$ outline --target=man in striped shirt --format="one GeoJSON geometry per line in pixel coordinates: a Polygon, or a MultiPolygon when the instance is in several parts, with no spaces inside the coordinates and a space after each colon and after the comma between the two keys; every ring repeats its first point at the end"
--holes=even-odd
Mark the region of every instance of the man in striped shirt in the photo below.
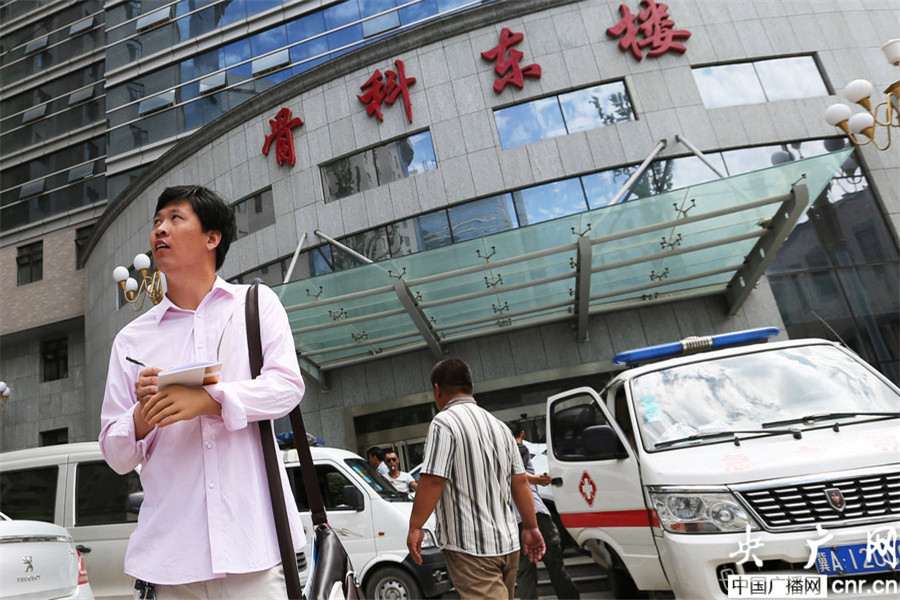
{"type": "Polygon", "coordinates": [[[421,565],[422,526],[436,508],[438,542],[445,558],[450,576],[460,598],[486,598],[512,600],[519,558],[518,525],[508,500],[511,495],[522,517],[522,549],[531,562],[539,561],[545,550],[544,542],[537,525],[534,506],[524,467],[515,442],[507,426],[475,404],[473,378],[468,365],[459,359],[446,359],[432,369],[431,380],[436,404],[440,412],[431,423],[426,440],[424,460],[410,522],[408,545],[412,559],[421,565]]]}

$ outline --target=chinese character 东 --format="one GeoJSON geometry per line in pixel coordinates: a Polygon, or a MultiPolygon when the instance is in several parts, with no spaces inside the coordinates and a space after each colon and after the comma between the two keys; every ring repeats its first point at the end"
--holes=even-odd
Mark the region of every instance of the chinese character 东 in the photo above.
{"type": "Polygon", "coordinates": [[[646,7],[635,16],[624,3],[619,8],[622,15],[621,21],[616,25],[607,29],[606,34],[612,38],[620,38],[619,46],[622,51],[629,49],[634,57],[639,61],[644,57],[641,50],[649,45],[651,48],[647,56],[656,57],[670,50],[679,54],[686,52],[686,47],[675,41],[690,39],[691,33],[685,30],[673,30],[675,23],[669,17],[667,5],[650,0],[641,0],[641,6],[646,7]]]}
{"type": "Polygon", "coordinates": [[[381,110],[382,102],[392,106],[398,96],[402,96],[405,110],[409,123],[413,122],[409,91],[409,87],[417,81],[414,77],[406,78],[405,73],[405,68],[402,61],[396,59],[395,63],[396,71],[388,70],[384,73],[385,81],[380,70],[376,69],[373,75],[359,88],[366,92],[362,95],[357,95],[358,99],[366,106],[366,111],[369,116],[375,116],[383,123],[383,116],[381,110]]]}
{"type": "Polygon", "coordinates": [[[505,89],[506,85],[511,83],[520,89],[524,87],[524,77],[540,78],[542,72],[539,64],[532,64],[522,67],[518,64],[525,55],[511,46],[516,45],[524,39],[524,34],[511,32],[508,28],[503,28],[500,35],[500,43],[490,50],[480,53],[483,59],[489,61],[495,61],[494,71],[498,76],[493,85],[495,92],[499,94],[505,89]]]}
{"type": "Polygon", "coordinates": [[[290,110],[285,107],[278,112],[274,120],[269,121],[272,131],[270,135],[266,136],[264,145],[262,151],[264,155],[268,155],[269,150],[273,140],[276,144],[276,162],[280,166],[286,163],[293,167],[296,161],[292,132],[293,128],[303,125],[302,119],[298,117],[294,118],[290,110]]]}
{"type": "Polygon", "coordinates": [[[753,539],[750,534],[751,532],[751,526],[748,524],[746,528],[747,541],[739,543],[739,549],[735,552],[729,554],[729,557],[734,557],[739,554],[743,554],[743,556],[736,564],[740,565],[752,558],[757,567],[761,567],[763,563],[752,551],[765,545],[759,538],[753,539]]]}

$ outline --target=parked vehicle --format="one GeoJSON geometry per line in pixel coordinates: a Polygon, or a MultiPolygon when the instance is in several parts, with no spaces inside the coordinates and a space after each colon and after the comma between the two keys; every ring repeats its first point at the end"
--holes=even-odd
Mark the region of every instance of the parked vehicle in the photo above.
{"type": "MultiPolygon", "coordinates": [[[[99,599],[132,599],[132,581],[124,572],[124,558],[130,534],[134,530],[143,497],[138,470],[121,476],[107,466],[95,441],[8,452],[0,455],[0,510],[15,518],[54,523],[66,529],[84,558],[94,595],[99,599]]],[[[408,556],[406,537],[412,503],[372,469],[364,459],[347,451],[332,448],[312,447],[311,452],[317,471],[330,524],[340,534],[368,598],[415,598],[437,596],[451,589],[443,557],[434,545],[434,536],[428,533],[423,551],[424,565],[415,565],[408,556]]],[[[312,538],[311,519],[294,449],[285,453],[285,462],[309,542],[312,538]]],[[[297,554],[301,583],[305,583],[308,576],[307,556],[311,556],[311,548],[308,544],[305,551],[297,554]]]]}
{"type": "MultiPolygon", "coordinates": [[[[356,571],[366,597],[370,600],[436,597],[450,591],[451,584],[443,557],[436,545],[433,516],[426,523],[422,553],[423,565],[416,565],[409,556],[406,543],[412,503],[406,494],[399,492],[361,457],[346,450],[312,446],[311,452],[330,525],[338,533],[356,571]]],[[[283,456],[305,528],[311,531],[311,519],[296,450],[287,450],[283,456]]]]}
{"type": "Polygon", "coordinates": [[[671,590],[680,598],[726,598],[729,575],[754,574],[778,575],[821,574],[831,586],[836,579],[897,578],[886,559],[867,560],[864,551],[875,533],[895,542],[900,535],[900,389],[850,351],[835,343],[814,339],[728,347],[729,342],[743,343],[777,333],[771,329],[688,340],[622,354],[616,360],[633,364],[676,353],[674,358],[623,370],[600,392],[583,386],[548,398],[548,457],[557,511],[572,537],[609,570],[616,597],[627,597],[641,591],[671,590]],[[684,348],[714,348],[689,355],[684,348]]]}
{"type": "MultiPolygon", "coordinates": [[[[50,523],[64,527],[83,556],[95,598],[130,600],[132,596],[132,580],[124,572],[124,558],[129,538],[135,527],[143,496],[138,470],[119,476],[104,461],[97,442],[84,442],[8,452],[0,456],[0,510],[15,519],[28,519],[50,523]]],[[[297,558],[302,582],[306,581],[307,571],[305,554],[299,553],[297,558]]]]}
{"type": "Polygon", "coordinates": [[[82,554],[76,550],[74,542],[64,528],[45,522],[26,520],[13,520],[0,512],[0,599],[90,600],[94,598],[82,554]]]}

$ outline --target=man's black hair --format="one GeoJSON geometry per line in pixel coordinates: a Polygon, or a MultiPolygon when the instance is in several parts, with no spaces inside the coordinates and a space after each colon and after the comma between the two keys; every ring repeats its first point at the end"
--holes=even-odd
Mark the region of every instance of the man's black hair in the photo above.
{"type": "Polygon", "coordinates": [[[164,208],[170,204],[186,200],[190,202],[192,210],[199,218],[203,232],[218,231],[221,235],[221,239],[216,249],[216,270],[220,269],[223,264],[231,243],[235,236],[234,210],[222,197],[215,192],[205,187],[192,185],[193,186],[174,186],[166,188],[159,197],[154,214],[158,213],[164,208]]]}
{"type": "Polygon", "coordinates": [[[374,447],[369,448],[368,453],[367,451],[368,456],[375,456],[378,460],[382,462],[384,461],[385,453],[381,448],[377,446],[372,446],[374,447]]]}
{"type": "Polygon", "coordinates": [[[517,440],[521,434],[521,433],[525,431],[524,422],[517,420],[516,421],[512,421],[507,424],[514,438],[517,440]]]}
{"type": "Polygon", "coordinates": [[[472,374],[470,368],[464,361],[452,358],[441,361],[432,368],[430,380],[432,385],[437,384],[440,389],[445,393],[454,395],[461,394],[468,394],[470,395],[474,393],[474,383],[472,374]]]}

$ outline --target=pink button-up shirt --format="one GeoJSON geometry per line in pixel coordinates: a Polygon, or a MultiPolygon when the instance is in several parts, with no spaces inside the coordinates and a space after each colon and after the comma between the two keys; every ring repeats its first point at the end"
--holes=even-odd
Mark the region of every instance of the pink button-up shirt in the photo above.
{"type": "MultiPolygon", "coordinates": [[[[105,459],[115,471],[125,474],[141,465],[140,476],[145,495],[136,529],[130,539],[125,560],[126,574],[152,583],[173,585],[222,577],[228,573],[247,573],[271,568],[281,562],[272,514],[257,421],[283,417],[300,402],[305,389],[287,316],[277,296],[268,288],[260,286],[259,301],[264,366],[258,379],[251,380],[244,310],[247,286],[232,285],[219,278],[195,311],[180,309],[166,299],[119,331],[112,348],[101,418],[100,445],[105,459]],[[191,363],[224,360],[219,383],[204,388],[222,407],[222,416],[201,416],[153,430],[142,440],[136,440],[133,417],[137,401],[134,385],[141,367],[125,360],[126,356],[166,369],[191,363]]],[[[306,544],[303,531],[283,466],[281,472],[295,549],[300,552],[306,544]]]]}

